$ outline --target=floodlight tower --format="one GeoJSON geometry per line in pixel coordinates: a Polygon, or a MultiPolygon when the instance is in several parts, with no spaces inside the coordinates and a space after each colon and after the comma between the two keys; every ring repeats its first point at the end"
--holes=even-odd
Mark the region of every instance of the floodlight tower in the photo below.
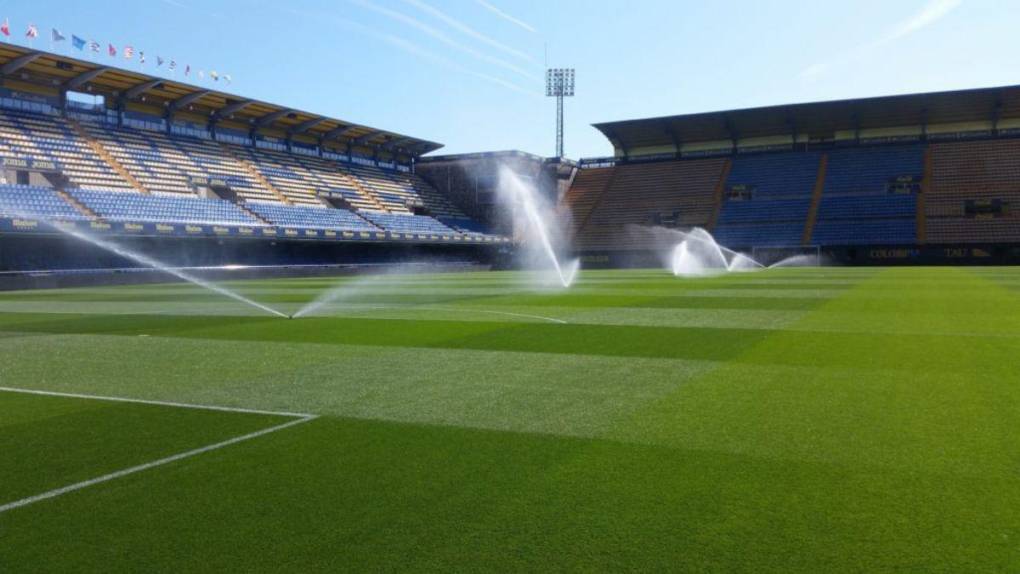
{"type": "Polygon", "coordinates": [[[571,68],[549,68],[546,75],[546,97],[555,97],[557,101],[556,136],[556,152],[558,157],[564,157],[563,133],[564,97],[573,97],[575,84],[575,70],[571,68]]]}

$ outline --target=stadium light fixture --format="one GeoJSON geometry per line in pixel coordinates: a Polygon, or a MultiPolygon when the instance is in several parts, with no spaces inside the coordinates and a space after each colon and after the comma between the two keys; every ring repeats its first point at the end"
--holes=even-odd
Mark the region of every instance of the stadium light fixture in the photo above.
{"type": "Polygon", "coordinates": [[[564,97],[574,97],[575,83],[575,70],[571,68],[551,68],[546,70],[546,97],[556,97],[557,106],[556,129],[556,151],[557,157],[564,157],[563,135],[564,97]]]}

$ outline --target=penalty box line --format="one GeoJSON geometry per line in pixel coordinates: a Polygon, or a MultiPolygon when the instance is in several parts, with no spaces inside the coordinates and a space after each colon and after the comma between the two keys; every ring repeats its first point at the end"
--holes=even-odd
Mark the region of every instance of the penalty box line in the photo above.
{"type": "Polygon", "coordinates": [[[84,399],[92,400],[141,404],[172,407],[237,413],[267,415],[287,417],[312,417],[316,416],[309,413],[301,413],[265,410],[209,405],[153,400],[64,392],[40,390],[15,387],[0,386],[0,392],[6,392],[57,397],[84,399]]]}
{"type": "Polygon", "coordinates": [[[212,444],[204,446],[79,482],[11,502],[0,505],[0,514],[22,507],[126,476],[234,445],[315,420],[319,415],[299,413],[290,413],[223,407],[209,406],[125,398],[97,396],[72,393],[64,393],[5,387],[0,387],[0,391],[39,395],[121,402],[125,402],[207,410],[295,417],[293,420],[212,444]]]}

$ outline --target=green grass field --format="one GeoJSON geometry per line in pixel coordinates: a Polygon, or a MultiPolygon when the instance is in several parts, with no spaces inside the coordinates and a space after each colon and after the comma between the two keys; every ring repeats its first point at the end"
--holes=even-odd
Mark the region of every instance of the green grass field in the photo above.
{"type": "MultiPolygon", "coordinates": [[[[683,281],[660,271],[589,271],[568,291],[533,291],[520,274],[499,272],[346,279],[350,289],[319,316],[282,320],[186,284],[0,293],[0,386],[55,394],[0,391],[0,573],[31,572],[630,570],[781,572],[1020,572],[1020,268],[802,268],[683,281]],[[158,403],[177,403],[266,411],[236,412],[158,403]],[[149,401],[129,402],[72,396],[89,395],[149,401]]],[[[229,286],[290,314],[343,279],[244,281],[229,286]]]]}

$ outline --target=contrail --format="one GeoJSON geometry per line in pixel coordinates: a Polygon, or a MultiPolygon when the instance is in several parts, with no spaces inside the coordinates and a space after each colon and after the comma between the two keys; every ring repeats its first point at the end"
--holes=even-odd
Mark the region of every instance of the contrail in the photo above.
{"type": "Polygon", "coordinates": [[[497,16],[526,30],[533,33],[537,33],[537,30],[529,24],[507,13],[495,6],[484,0],[476,0],[477,3],[497,16]]]}
{"type": "Polygon", "coordinates": [[[403,37],[399,37],[370,27],[361,23],[326,14],[315,14],[289,8],[286,10],[293,14],[314,19],[327,18],[343,28],[363,34],[389,44],[414,56],[427,61],[435,65],[462,73],[467,74],[494,84],[529,96],[542,97],[540,92],[528,89],[513,82],[471,70],[441,55],[435,53],[403,37]]]}
{"type": "Polygon", "coordinates": [[[455,18],[421,0],[404,0],[405,3],[415,7],[424,12],[440,20],[464,34],[472,38],[504,52],[534,63],[534,59],[529,55],[504,44],[484,34],[455,18]]]}
{"type": "Polygon", "coordinates": [[[530,79],[538,81],[540,78],[531,72],[504,60],[490,56],[463,44],[455,40],[445,33],[417,19],[400,12],[375,4],[366,0],[351,0],[353,3],[392,19],[403,23],[420,31],[446,45],[470,55],[478,59],[514,72],[530,79]]]}
{"type": "Polygon", "coordinates": [[[827,71],[835,62],[855,60],[867,52],[903,38],[921,30],[939,21],[962,4],[963,0],[931,0],[919,10],[898,23],[886,34],[872,41],[856,46],[848,52],[835,56],[832,61],[815,62],[803,69],[800,73],[801,79],[810,79],[827,71]]]}

